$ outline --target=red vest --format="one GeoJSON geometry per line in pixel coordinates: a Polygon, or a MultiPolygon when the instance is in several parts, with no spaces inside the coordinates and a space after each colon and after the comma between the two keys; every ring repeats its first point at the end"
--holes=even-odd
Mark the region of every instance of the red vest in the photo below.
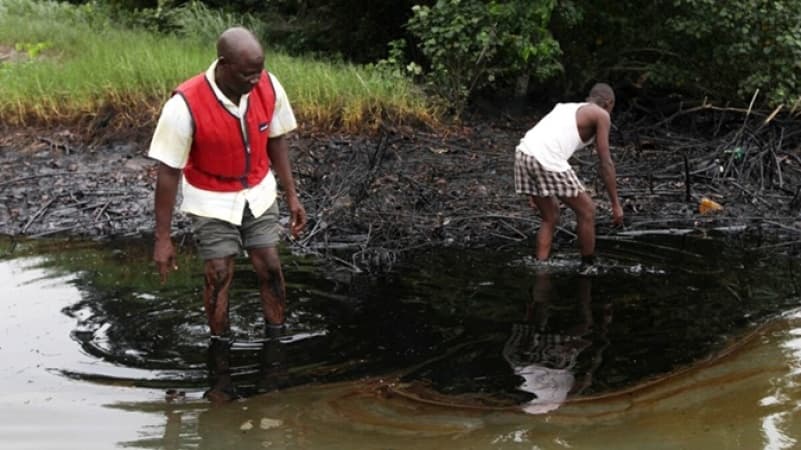
{"type": "Polygon", "coordinates": [[[228,111],[217,98],[204,74],[200,74],[182,83],[174,92],[182,96],[188,106],[193,121],[193,139],[188,161],[184,169],[184,175],[190,184],[202,189],[220,192],[233,192],[256,185],[267,175],[270,165],[267,149],[269,129],[275,106],[275,93],[270,78],[266,72],[262,72],[261,78],[254,89],[250,92],[245,118],[246,133],[243,134],[239,119],[228,111]]]}

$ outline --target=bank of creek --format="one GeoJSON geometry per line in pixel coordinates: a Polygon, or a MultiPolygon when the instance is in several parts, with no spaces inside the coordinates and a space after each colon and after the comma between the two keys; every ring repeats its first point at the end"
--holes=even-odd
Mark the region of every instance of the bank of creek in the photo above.
{"type": "Polygon", "coordinates": [[[0,372],[7,380],[2,429],[14,447],[72,448],[24,430],[31,423],[46,427],[48,410],[85,419],[62,429],[93,436],[78,439],[80,447],[197,448],[790,448],[800,441],[801,303],[798,254],[801,249],[801,126],[784,114],[703,106],[658,112],[654,106],[632,105],[615,114],[612,147],[626,219],[624,228],[612,227],[605,192],[591,151],[578,152],[573,162],[598,204],[599,273],[578,276],[573,213],[564,209],[553,260],[545,265],[530,259],[538,218],[513,191],[513,148],[537,116],[496,115],[493,122],[474,120],[442,130],[387,125],[369,136],[297,131],[290,140],[296,181],[310,220],[304,236],[281,244],[289,294],[289,335],[277,341],[263,338],[254,276],[243,258],[236,266],[231,315],[235,341],[228,347],[209,343],[199,297],[202,275],[185,218],[177,214],[174,233],[180,245],[179,271],[162,287],[150,262],[154,163],[145,157],[149,136],[145,131],[122,137],[123,129],[7,129],[0,144],[0,262],[11,297],[5,298],[0,353],[9,364],[0,372]],[[212,404],[202,394],[215,384],[242,399],[212,404]],[[120,427],[101,432],[91,422],[104,414],[120,427]],[[702,198],[714,200],[722,210],[700,212],[702,198]]]}
{"type": "MultiPolygon", "coordinates": [[[[452,246],[466,248],[529,245],[538,220],[521,197],[514,194],[512,172],[514,147],[538,115],[514,117],[503,115],[495,122],[477,120],[464,126],[435,131],[405,127],[384,127],[369,137],[298,131],[292,137],[291,150],[297,184],[310,220],[306,234],[296,242],[286,242],[291,251],[329,256],[337,250],[350,257],[343,264],[354,270],[385,268],[387,263],[413,254],[423,247],[452,246]]],[[[641,113],[634,106],[615,115],[611,143],[618,174],[618,187],[626,216],[626,230],[611,229],[605,190],[596,170],[596,157],[588,151],[579,152],[572,162],[598,202],[598,234],[618,236],[656,229],[703,232],[712,228],[748,229],[756,239],[779,240],[784,251],[797,252],[801,234],[798,215],[801,210],[801,157],[799,153],[801,126],[794,118],[743,110],[699,106],[681,109],[680,104],[668,113],[641,113]],[[722,211],[707,215],[698,212],[699,202],[704,196],[724,206],[722,211]]],[[[155,164],[144,156],[150,139],[148,126],[133,134],[130,130],[106,130],[93,124],[87,129],[6,129],[0,144],[0,233],[19,237],[76,236],[95,238],[145,235],[153,229],[152,200],[155,164]]],[[[570,247],[574,238],[571,212],[564,209],[563,226],[557,236],[558,243],[570,247]]],[[[178,237],[188,232],[187,222],[179,215],[175,224],[178,237]]]]}

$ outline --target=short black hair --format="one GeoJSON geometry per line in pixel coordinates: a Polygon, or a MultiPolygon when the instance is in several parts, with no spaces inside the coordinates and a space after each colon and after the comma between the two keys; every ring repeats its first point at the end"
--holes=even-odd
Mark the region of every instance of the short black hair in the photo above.
{"type": "Polygon", "coordinates": [[[615,95],[613,90],[611,86],[605,83],[596,83],[591,89],[588,98],[589,101],[598,100],[602,100],[607,102],[615,100],[615,95]]]}

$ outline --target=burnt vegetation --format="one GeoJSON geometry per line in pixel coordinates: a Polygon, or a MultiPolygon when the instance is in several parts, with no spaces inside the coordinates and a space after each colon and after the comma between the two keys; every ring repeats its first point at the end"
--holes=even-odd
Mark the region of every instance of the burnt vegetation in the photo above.
{"type": "MultiPolygon", "coordinates": [[[[295,133],[291,145],[296,181],[310,220],[307,230],[298,240],[284,240],[291,251],[317,255],[352,271],[389,270],[395,262],[427,247],[470,247],[531,246],[539,219],[522,196],[514,194],[512,169],[515,145],[537,115],[522,115],[489,122],[477,120],[444,130],[384,125],[376,135],[333,135],[326,133],[295,133]]],[[[782,253],[797,253],[801,247],[801,156],[801,124],[791,116],[780,112],[661,102],[647,105],[642,98],[615,114],[612,147],[626,219],[624,228],[612,227],[605,189],[597,173],[597,160],[591,149],[576,154],[572,162],[598,204],[597,229],[599,235],[631,236],[655,232],[707,234],[718,231],[746,236],[752,246],[774,247],[782,253]],[[721,207],[704,210],[700,206],[704,198],[721,207]]],[[[152,206],[155,163],[144,157],[148,137],[116,143],[112,138],[94,146],[68,130],[9,133],[0,146],[0,232],[20,238],[70,237],[109,238],[149,236],[153,226],[152,206]]],[[[557,245],[573,245],[574,219],[569,209],[563,209],[557,245]]],[[[189,235],[187,220],[178,214],[174,230],[179,237],[189,235]]]]}

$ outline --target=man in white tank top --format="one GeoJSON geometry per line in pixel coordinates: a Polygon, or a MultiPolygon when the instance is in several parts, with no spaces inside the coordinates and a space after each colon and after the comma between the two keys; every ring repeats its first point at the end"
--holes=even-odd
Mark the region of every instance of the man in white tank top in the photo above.
{"type": "Polygon", "coordinates": [[[591,90],[585,103],[559,103],[532,128],[525,135],[516,149],[515,168],[515,188],[517,193],[528,195],[531,207],[539,211],[542,219],[537,235],[536,258],[543,261],[549,257],[554,232],[559,220],[559,199],[575,212],[577,219],[577,233],[583,269],[594,264],[595,236],[595,205],[568,162],[574,152],[594,142],[600,162],[599,171],[606,187],[611,203],[613,224],[622,225],[623,213],[617,193],[615,168],[609,149],[610,114],[615,104],[614,92],[608,84],[598,83],[591,90]]]}

